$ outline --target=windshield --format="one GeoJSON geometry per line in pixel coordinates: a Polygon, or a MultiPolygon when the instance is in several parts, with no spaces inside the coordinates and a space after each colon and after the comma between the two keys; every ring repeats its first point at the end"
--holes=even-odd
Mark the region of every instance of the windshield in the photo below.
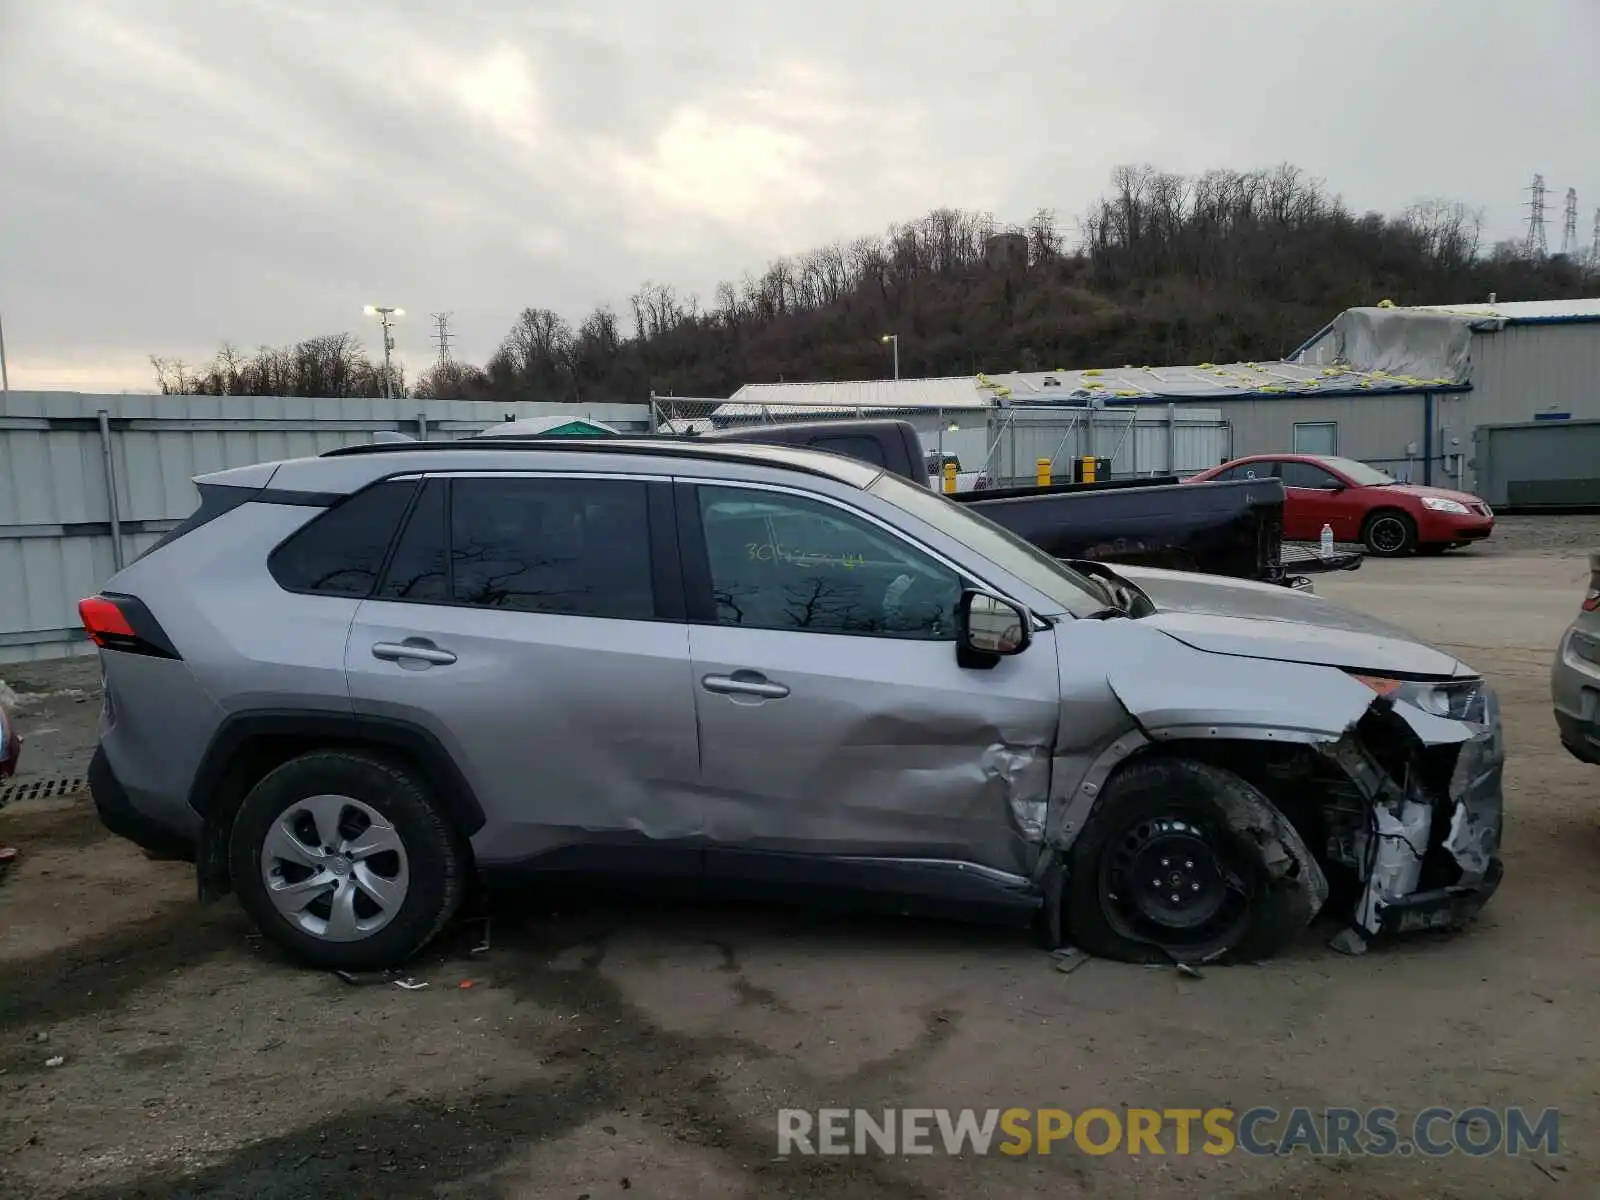
{"type": "Polygon", "coordinates": [[[1395,483],[1397,481],[1385,472],[1358,461],[1339,457],[1325,457],[1318,460],[1331,469],[1344,475],[1354,483],[1361,486],[1378,486],[1395,483]]]}
{"type": "Polygon", "coordinates": [[[887,471],[868,487],[869,492],[966,545],[1003,570],[1060,605],[1063,610],[1079,614],[1102,608],[1104,603],[1094,583],[1026,541],[975,512],[928,489],[917,486],[887,471]]]}

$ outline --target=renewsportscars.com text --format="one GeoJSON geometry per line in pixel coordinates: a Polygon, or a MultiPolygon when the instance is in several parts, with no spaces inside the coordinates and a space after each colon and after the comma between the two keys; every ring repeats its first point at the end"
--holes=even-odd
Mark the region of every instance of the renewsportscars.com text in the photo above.
{"type": "Polygon", "coordinates": [[[777,1123],[778,1156],[843,1155],[1046,1155],[1052,1152],[1143,1155],[1273,1156],[1289,1154],[1379,1156],[1515,1155],[1534,1150],[1553,1156],[1559,1152],[1559,1113],[1556,1109],[1531,1110],[1475,1106],[1461,1109],[1433,1106],[1404,1119],[1395,1108],[1192,1109],[1090,1108],[1075,1113],[1061,1108],[949,1109],[945,1108],[780,1110],[777,1123]]]}

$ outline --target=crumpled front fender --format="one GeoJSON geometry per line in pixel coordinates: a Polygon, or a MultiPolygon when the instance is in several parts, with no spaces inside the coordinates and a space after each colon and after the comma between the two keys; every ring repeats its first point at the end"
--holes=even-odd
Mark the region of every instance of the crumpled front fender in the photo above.
{"type": "Polygon", "coordinates": [[[1111,688],[1132,717],[1153,740],[1238,737],[1297,742],[1334,741],[1361,718],[1376,698],[1372,689],[1342,671],[1322,666],[1190,652],[1164,656],[1160,671],[1141,669],[1144,664],[1115,665],[1107,677],[1111,688]]]}

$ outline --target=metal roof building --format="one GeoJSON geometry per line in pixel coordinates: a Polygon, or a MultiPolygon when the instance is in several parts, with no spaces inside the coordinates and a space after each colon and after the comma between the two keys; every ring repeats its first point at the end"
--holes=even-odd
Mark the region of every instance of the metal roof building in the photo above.
{"type": "Polygon", "coordinates": [[[1600,417],[1600,298],[1569,300],[1397,307],[1389,304],[1345,310],[1286,360],[1182,366],[1137,365],[922,379],[746,385],[712,414],[717,423],[849,414],[906,415],[923,431],[975,427],[996,409],[1052,406],[1106,410],[1135,406],[1195,406],[1217,411],[1229,429],[1227,455],[1284,451],[1341,454],[1390,470],[1405,479],[1473,489],[1477,484],[1470,460],[1474,431],[1481,425],[1600,417]]]}
{"type": "Polygon", "coordinates": [[[1339,451],[1385,467],[1401,423],[1412,430],[1405,442],[1419,444],[1421,472],[1413,478],[1473,490],[1479,483],[1470,461],[1474,430],[1487,425],[1600,417],[1600,297],[1551,301],[1467,303],[1408,307],[1382,306],[1346,310],[1313,336],[1293,357],[1297,363],[1313,367],[1332,364],[1449,379],[1454,386],[1425,386],[1406,410],[1385,411],[1392,401],[1334,417],[1351,435],[1339,451]]]}

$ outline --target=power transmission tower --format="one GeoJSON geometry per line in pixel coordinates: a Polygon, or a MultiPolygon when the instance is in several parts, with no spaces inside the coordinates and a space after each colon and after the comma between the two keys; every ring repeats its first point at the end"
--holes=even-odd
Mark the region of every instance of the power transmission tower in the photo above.
{"type": "Polygon", "coordinates": [[[451,335],[449,328],[449,321],[452,314],[447,312],[431,314],[436,326],[434,337],[438,349],[437,354],[437,364],[441,367],[447,367],[452,362],[449,347],[451,335]]]}
{"type": "Polygon", "coordinates": [[[1524,250],[1527,257],[1536,260],[1541,260],[1548,255],[1545,221],[1545,184],[1542,174],[1535,174],[1530,190],[1531,198],[1528,204],[1529,210],[1529,221],[1524,250]]]}
{"type": "Polygon", "coordinates": [[[1578,205],[1576,188],[1569,187],[1566,192],[1563,223],[1562,255],[1572,257],[1577,255],[1579,248],[1577,237],[1577,223],[1578,205]]]}

